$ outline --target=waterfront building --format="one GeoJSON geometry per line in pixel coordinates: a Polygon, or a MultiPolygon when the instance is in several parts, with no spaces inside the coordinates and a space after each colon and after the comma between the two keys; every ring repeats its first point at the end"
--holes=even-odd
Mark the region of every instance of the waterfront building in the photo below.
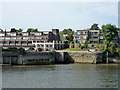
{"type": "MultiPolygon", "coordinates": [[[[92,30],[89,29],[85,30],[78,30],[74,32],[73,36],[74,38],[73,37],[74,45],[77,49],[79,43],[80,44],[84,44],[86,39],[89,41],[89,46],[94,45],[103,44],[104,40],[105,40],[103,35],[101,31],[102,30],[92,30]]],[[[112,41],[113,42],[116,44],[118,44],[120,41],[120,30],[119,33],[119,37],[115,37],[112,41]]]]}
{"type": "Polygon", "coordinates": [[[12,31],[5,31],[7,30],[3,31],[4,30],[0,29],[0,46],[4,48],[13,47],[21,48],[19,47],[21,47],[25,49],[26,50],[28,50],[30,48],[34,48],[35,50],[39,50],[37,49],[40,48],[45,50],[56,49],[60,49],[64,48],[64,44],[60,41],[59,30],[60,29],[51,29],[53,30],[48,32],[46,31],[30,32],[17,32],[17,30],[13,28],[13,29],[10,30],[12,31]]]}
{"type": "Polygon", "coordinates": [[[88,39],[88,30],[76,30],[78,31],[74,32],[73,37],[73,39],[75,47],[79,46],[77,45],[80,44],[84,44],[86,39],[87,37],[88,39]]]}

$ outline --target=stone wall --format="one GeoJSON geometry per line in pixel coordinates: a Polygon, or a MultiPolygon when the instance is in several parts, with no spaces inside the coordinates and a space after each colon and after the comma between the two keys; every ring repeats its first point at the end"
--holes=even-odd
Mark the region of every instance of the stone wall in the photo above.
{"type": "MultiPolygon", "coordinates": [[[[17,65],[16,64],[24,65],[28,64],[26,65],[37,64],[44,64],[59,63],[75,63],[73,62],[78,63],[101,63],[102,61],[102,53],[94,52],[90,53],[92,52],[88,52],[76,51],[78,52],[72,51],[68,51],[70,52],[56,52],[53,54],[50,52],[27,52],[27,53],[23,55],[19,55],[18,53],[10,52],[2,52],[3,61],[3,65],[4,64],[13,64],[17,65]]],[[[2,63],[2,62],[0,62],[1,65],[2,63]]],[[[2,59],[0,60],[2,61],[2,59]]]]}
{"type": "Polygon", "coordinates": [[[102,61],[102,53],[94,52],[90,53],[92,52],[84,52],[80,51],[76,52],[72,51],[74,52],[70,51],[72,52],[67,52],[66,59],[70,61],[70,62],[81,63],[95,63],[93,64],[97,63],[101,63],[102,61]]]}

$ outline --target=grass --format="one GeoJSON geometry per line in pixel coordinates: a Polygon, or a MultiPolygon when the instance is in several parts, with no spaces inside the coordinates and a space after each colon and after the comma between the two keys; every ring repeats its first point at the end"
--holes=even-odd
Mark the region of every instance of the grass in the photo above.
{"type": "Polygon", "coordinates": [[[84,51],[82,49],[78,48],[68,48],[63,50],[74,51],[84,51]]]}

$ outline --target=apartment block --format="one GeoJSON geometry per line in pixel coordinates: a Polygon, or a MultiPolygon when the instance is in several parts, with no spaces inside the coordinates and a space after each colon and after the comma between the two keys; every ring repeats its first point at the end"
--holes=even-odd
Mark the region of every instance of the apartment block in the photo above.
{"type": "Polygon", "coordinates": [[[17,32],[16,29],[11,29],[11,31],[8,31],[0,29],[0,46],[4,48],[13,47],[18,47],[18,48],[22,47],[26,49],[27,50],[31,47],[36,49],[37,50],[39,48],[41,48],[45,50],[54,49],[60,49],[64,48],[64,44],[60,41],[59,30],[60,29],[51,29],[53,30],[48,32],[44,31],[40,32],[41,31],[35,32],[17,32]]]}
{"type": "MultiPolygon", "coordinates": [[[[103,44],[104,40],[105,40],[103,35],[101,31],[102,30],[91,30],[87,29],[89,30],[79,30],[75,31],[73,36],[74,36],[73,42],[74,40],[74,46],[77,47],[78,47],[78,44],[84,44],[85,43],[85,39],[88,37],[89,42],[89,46],[93,44],[95,45],[102,44],[103,44]]],[[[117,33],[119,33],[119,37],[115,37],[112,41],[116,44],[118,44],[120,41],[120,31],[117,33]]]]}

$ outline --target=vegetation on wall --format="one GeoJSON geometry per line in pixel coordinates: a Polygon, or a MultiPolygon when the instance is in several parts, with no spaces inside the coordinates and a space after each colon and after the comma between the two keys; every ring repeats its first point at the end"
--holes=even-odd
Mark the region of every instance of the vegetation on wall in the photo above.
{"type": "Polygon", "coordinates": [[[10,52],[8,51],[12,52],[16,52],[23,55],[23,54],[27,53],[26,52],[24,48],[22,48],[10,47],[6,49],[3,49],[2,47],[2,51],[6,51],[10,52]]]}

